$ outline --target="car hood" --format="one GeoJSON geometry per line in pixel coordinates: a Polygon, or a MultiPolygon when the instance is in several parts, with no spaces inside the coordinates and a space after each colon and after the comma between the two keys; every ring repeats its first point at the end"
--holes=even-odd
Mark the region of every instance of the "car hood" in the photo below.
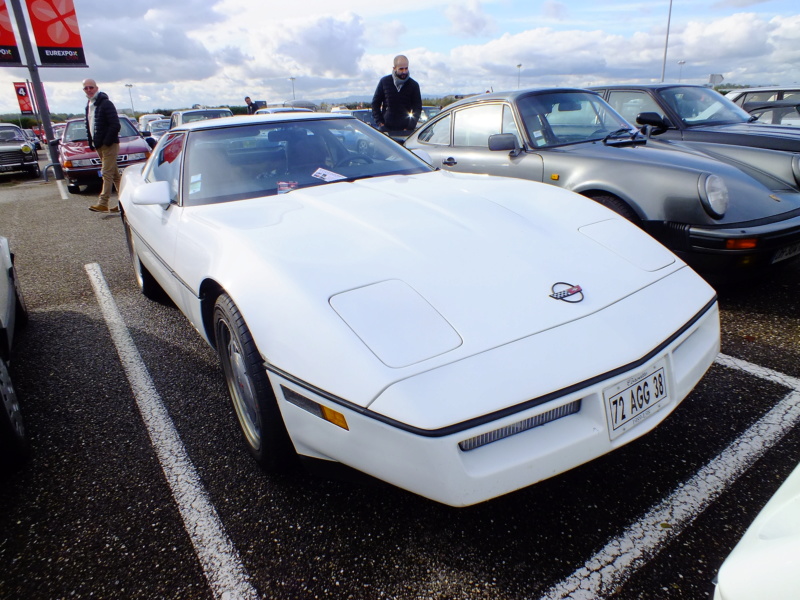
{"type": "Polygon", "coordinates": [[[767,123],[733,123],[714,125],[687,125],[687,131],[697,132],[701,131],[722,134],[750,135],[764,137],[785,137],[794,139],[800,142],[800,131],[797,127],[768,124],[767,123]]]}
{"type": "MultiPolygon", "coordinates": [[[[670,192],[677,197],[697,197],[698,176],[704,173],[720,175],[729,191],[730,204],[725,216],[713,224],[726,225],[745,223],[755,219],[782,219],[800,209],[800,194],[793,182],[791,154],[784,152],[760,149],[744,150],[738,160],[725,153],[720,144],[703,144],[650,140],[648,144],[612,143],[584,143],[561,147],[541,155],[546,173],[558,172],[567,155],[572,167],[561,177],[561,185],[580,193],[597,188],[608,189],[610,184],[629,183],[625,178],[625,173],[635,173],[640,181],[658,182],[662,185],[669,185],[670,192]]],[[[610,190],[624,197],[630,192],[630,187],[610,190]]]]}
{"type": "MultiPolygon", "coordinates": [[[[74,160],[98,157],[97,151],[88,149],[88,141],[74,141],[72,142],[61,142],[59,145],[59,153],[62,160],[74,160]]],[[[124,137],[120,139],[120,143],[119,154],[150,152],[150,147],[144,139],[138,136],[124,137]]]]}
{"type": "MultiPolygon", "coordinates": [[[[190,209],[192,239],[208,239],[186,254],[208,253],[213,273],[190,273],[192,264],[205,263],[187,257],[186,275],[193,287],[209,276],[220,282],[235,299],[249,326],[264,334],[256,337],[266,358],[277,367],[303,379],[310,365],[317,365],[312,379],[327,390],[324,365],[343,352],[363,367],[354,385],[372,389],[349,390],[345,397],[367,401],[389,382],[591,316],[686,265],[633,225],[590,200],[555,187],[512,179],[438,172],[421,175],[333,183],[276,196],[190,209]],[[297,320],[278,323],[260,317],[264,314],[294,314],[297,320]],[[551,296],[577,285],[582,290],[563,300],[551,296]]],[[[341,382],[341,375],[331,374],[330,382],[341,382]]]]}

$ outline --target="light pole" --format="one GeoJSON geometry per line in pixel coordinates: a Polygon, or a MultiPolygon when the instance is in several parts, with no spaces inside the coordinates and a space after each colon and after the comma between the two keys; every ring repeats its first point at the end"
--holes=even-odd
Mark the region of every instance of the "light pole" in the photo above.
{"type": "Polygon", "coordinates": [[[132,116],[135,116],[135,111],[133,102],[132,97],[132,89],[133,85],[129,83],[124,85],[127,87],[129,91],[129,95],[131,104],[132,116]]]}
{"type": "Polygon", "coordinates": [[[292,85],[292,89],[293,101],[295,98],[295,87],[294,85],[295,77],[291,77],[289,78],[290,80],[292,85]]]}
{"type": "Polygon", "coordinates": [[[661,76],[661,82],[664,82],[666,65],[669,36],[671,18],[672,4],[672,0],[670,0],[669,7],[667,27],[665,45],[661,76]]]}
{"type": "Polygon", "coordinates": [[[518,64],[517,66],[518,70],[518,85],[517,87],[519,90],[520,86],[521,68],[522,64],[518,64]]]}
{"type": "Polygon", "coordinates": [[[681,81],[682,75],[682,68],[686,61],[684,60],[680,60],[678,61],[679,67],[679,74],[678,83],[682,82],[681,81]]]}

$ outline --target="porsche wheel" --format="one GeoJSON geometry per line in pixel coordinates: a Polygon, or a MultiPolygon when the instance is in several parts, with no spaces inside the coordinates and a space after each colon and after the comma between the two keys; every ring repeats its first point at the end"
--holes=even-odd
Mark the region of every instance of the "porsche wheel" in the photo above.
{"type": "Polygon", "coordinates": [[[129,252],[133,266],[135,280],[139,289],[144,296],[152,300],[161,300],[164,296],[164,292],[158,283],[139,259],[131,229],[123,215],[122,220],[129,252]]]}
{"type": "Polygon", "coordinates": [[[0,465],[14,467],[24,461],[30,455],[30,447],[16,395],[5,360],[0,359],[0,465]]]}
{"type": "Polygon", "coordinates": [[[214,309],[214,338],[235,412],[248,449],[262,468],[268,471],[286,470],[292,464],[295,454],[278,407],[263,361],[245,321],[231,298],[223,293],[216,301],[214,309]]]}
{"type": "Polygon", "coordinates": [[[615,196],[604,194],[599,194],[594,196],[590,196],[593,200],[606,207],[612,210],[621,216],[630,221],[638,226],[641,226],[641,221],[636,213],[626,202],[615,196]]]}

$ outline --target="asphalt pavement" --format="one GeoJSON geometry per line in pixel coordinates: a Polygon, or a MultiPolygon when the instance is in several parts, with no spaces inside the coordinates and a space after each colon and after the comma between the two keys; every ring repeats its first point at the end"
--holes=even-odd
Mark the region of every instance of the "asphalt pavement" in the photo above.
{"type": "Polygon", "coordinates": [[[659,428],[617,452],[521,491],[464,510],[442,506],[387,485],[301,472],[282,476],[263,474],[250,458],[240,437],[216,356],[173,305],[146,300],[136,289],[119,216],[90,213],[96,191],[60,198],[54,183],[0,174],[0,235],[8,236],[31,317],[17,344],[11,369],[32,443],[33,457],[22,469],[0,475],[0,599],[142,598],[222,598],[483,599],[606,598],[618,600],[707,598],[717,568],[763,505],[800,460],[800,430],[791,398],[800,388],[800,264],[793,264],[757,282],[719,289],[723,335],[721,357],[691,395],[659,428]],[[113,334],[93,277],[101,279],[150,384],[150,398],[164,407],[167,424],[148,426],[136,382],[113,334]],[[166,454],[187,459],[178,476],[159,450],[160,436],[172,427],[178,439],[166,454]],[[770,411],[781,411],[783,427],[770,426],[770,411]],[[198,521],[186,514],[204,509],[198,521]]]}

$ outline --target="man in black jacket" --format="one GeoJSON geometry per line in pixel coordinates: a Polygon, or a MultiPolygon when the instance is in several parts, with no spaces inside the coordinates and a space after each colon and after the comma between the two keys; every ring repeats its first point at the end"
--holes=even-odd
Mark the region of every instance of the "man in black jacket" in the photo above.
{"type": "Polygon", "coordinates": [[[409,134],[414,130],[421,114],[422,106],[420,88],[417,82],[409,76],[409,62],[406,56],[400,54],[394,58],[392,73],[382,78],[379,82],[372,100],[372,113],[379,130],[409,134]]]}
{"type": "Polygon", "coordinates": [[[117,159],[119,152],[119,141],[120,123],[116,108],[104,92],[99,92],[96,82],[92,79],[85,79],[83,83],[83,89],[88,100],[86,110],[86,126],[89,148],[96,150],[101,160],[102,188],[97,204],[89,207],[92,212],[119,212],[119,206],[109,208],[109,201],[114,185],[119,193],[121,175],[117,165],[117,159]]]}

